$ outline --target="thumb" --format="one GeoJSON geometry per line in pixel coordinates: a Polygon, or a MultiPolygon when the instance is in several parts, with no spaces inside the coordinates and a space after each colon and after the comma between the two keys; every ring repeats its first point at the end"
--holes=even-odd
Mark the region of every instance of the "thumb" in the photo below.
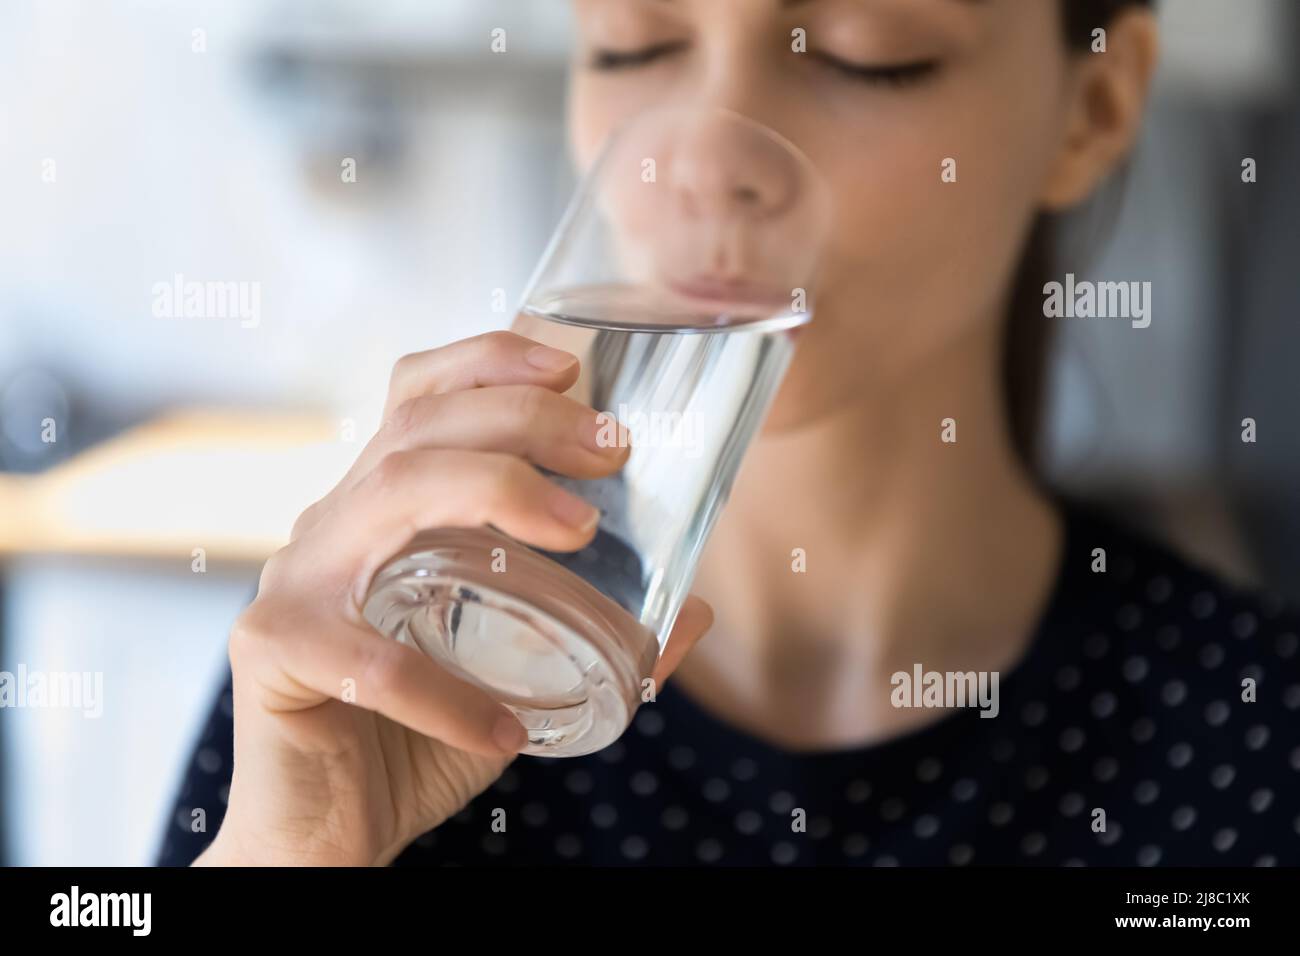
{"type": "Polygon", "coordinates": [[[712,625],[714,617],[712,607],[699,598],[691,594],[685,601],[660,657],[651,675],[656,687],[661,686],[689,652],[712,625]]]}

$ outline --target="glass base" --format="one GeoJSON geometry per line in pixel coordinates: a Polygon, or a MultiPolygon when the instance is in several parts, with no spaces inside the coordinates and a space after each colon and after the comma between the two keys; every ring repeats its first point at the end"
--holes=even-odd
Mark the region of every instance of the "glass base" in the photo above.
{"type": "Polygon", "coordinates": [[[441,529],[420,535],[404,555],[388,563],[374,578],[363,614],[381,634],[418,648],[459,677],[482,688],[514,712],[528,733],[529,743],[521,752],[542,756],[577,756],[599,750],[616,740],[627,727],[639,703],[643,680],[651,675],[659,650],[655,636],[612,600],[565,568],[492,529],[441,529]]]}

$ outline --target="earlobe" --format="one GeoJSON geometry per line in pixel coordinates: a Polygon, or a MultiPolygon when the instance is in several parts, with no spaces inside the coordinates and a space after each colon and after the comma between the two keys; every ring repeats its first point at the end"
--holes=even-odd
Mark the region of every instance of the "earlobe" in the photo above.
{"type": "Polygon", "coordinates": [[[1139,134],[1147,96],[1157,57],[1158,35],[1154,16],[1148,11],[1132,11],[1118,16],[1108,30],[1106,52],[1083,52],[1075,54],[1077,62],[1067,107],[1069,117],[1063,126],[1060,150],[1040,196],[1040,205],[1049,212],[1064,211],[1086,200],[1131,150],[1139,134]]]}

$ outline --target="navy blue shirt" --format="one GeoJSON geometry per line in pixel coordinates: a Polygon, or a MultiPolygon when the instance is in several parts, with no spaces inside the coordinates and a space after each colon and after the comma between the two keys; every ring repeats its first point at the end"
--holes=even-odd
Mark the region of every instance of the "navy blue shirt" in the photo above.
{"type": "MultiPolygon", "coordinates": [[[[1236,590],[1165,549],[1079,507],[1067,506],[1065,550],[1061,570],[1025,658],[999,680],[998,717],[984,718],[977,707],[937,710],[932,723],[881,744],[830,751],[789,753],[717,719],[668,682],[654,702],[643,705],[622,739],[599,753],[569,760],[521,756],[467,808],[405,849],[395,865],[1108,865],[1298,865],[1300,855],[1300,615],[1270,595],[1236,590]],[[1092,569],[1095,548],[1105,548],[1106,571],[1092,569]],[[496,809],[505,810],[506,832],[493,832],[496,809]]],[[[163,841],[160,864],[185,866],[201,852],[224,815],[232,762],[231,694],[228,674],[191,761],[163,841]],[[206,808],[210,832],[191,833],[191,810],[206,808]]]]}

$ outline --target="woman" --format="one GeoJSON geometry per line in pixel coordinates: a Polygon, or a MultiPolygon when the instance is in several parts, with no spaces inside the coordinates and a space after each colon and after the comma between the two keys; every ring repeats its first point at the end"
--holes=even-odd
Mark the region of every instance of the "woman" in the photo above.
{"type": "Polygon", "coordinates": [[[622,464],[578,448],[595,415],[560,395],[578,375],[575,358],[500,332],[401,359],[393,373],[383,426],[338,488],[303,514],[230,636],[233,681],[215,710],[168,835],[164,862],[332,864],[475,863],[1263,864],[1300,861],[1287,794],[1300,758],[1287,712],[1299,706],[1292,627],[1274,606],[1232,593],[1169,553],[1048,495],[1029,467],[1044,330],[1041,260],[1044,217],[1080,203],[1117,169],[1136,138],[1156,53],[1156,25],[1143,0],[581,0],[569,122],[576,155],[584,164],[613,125],[640,110],[677,101],[713,102],[755,117],[798,143],[831,182],[838,215],[816,317],[711,540],[689,601],[654,677],[674,677],[615,746],[578,760],[516,759],[523,731],[505,709],[362,624],[357,605],[372,573],[418,527],[491,523],[540,548],[577,549],[592,537],[594,514],[539,475],[534,464],[589,477],[622,464]],[[916,672],[999,675],[995,707],[936,710],[900,687],[916,672]],[[357,677],[359,704],[342,701],[345,675],[357,677]],[[808,574],[790,573],[794,547],[808,554],[808,574]],[[958,441],[940,441],[941,421],[952,418],[958,441]],[[210,831],[193,832],[201,808],[210,831]],[[801,27],[807,52],[791,50],[801,27]]]}

